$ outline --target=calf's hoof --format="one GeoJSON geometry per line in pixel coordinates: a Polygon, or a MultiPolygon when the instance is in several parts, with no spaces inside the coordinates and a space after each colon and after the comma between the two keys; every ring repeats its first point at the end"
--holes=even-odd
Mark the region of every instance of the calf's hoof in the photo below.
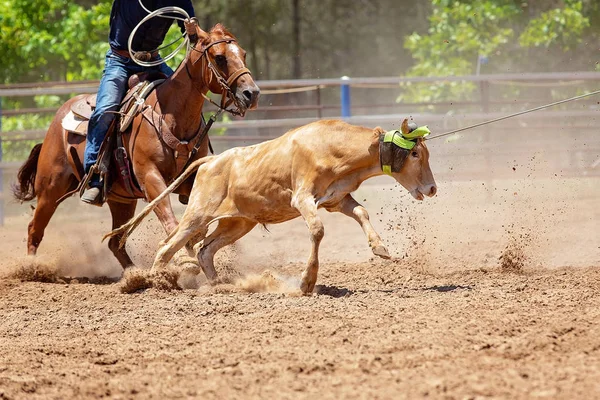
{"type": "Polygon", "coordinates": [[[391,257],[386,248],[382,245],[379,245],[372,248],[372,250],[373,254],[380,257],[384,259],[390,259],[391,257]]]}
{"type": "Polygon", "coordinates": [[[199,268],[199,263],[197,259],[198,258],[187,256],[189,255],[183,255],[181,256],[175,256],[174,259],[174,264],[178,266],[187,266],[190,264],[199,268]]]}
{"type": "Polygon", "coordinates": [[[309,283],[304,280],[302,280],[300,287],[301,291],[303,296],[311,296],[314,290],[315,283],[309,283]]]}

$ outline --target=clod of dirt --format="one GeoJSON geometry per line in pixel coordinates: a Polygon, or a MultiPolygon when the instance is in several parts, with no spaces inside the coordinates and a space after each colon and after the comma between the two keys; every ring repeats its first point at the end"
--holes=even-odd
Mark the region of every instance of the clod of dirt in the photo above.
{"type": "Polygon", "coordinates": [[[24,282],[56,283],[59,279],[57,269],[55,266],[43,262],[38,259],[32,259],[21,265],[17,266],[15,270],[8,274],[8,278],[18,279],[24,282]]]}
{"type": "Polygon", "coordinates": [[[513,239],[505,248],[499,258],[501,271],[509,273],[522,273],[527,259],[526,255],[524,253],[524,247],[520,243],[513,239]]]}
{"type": "Polygon", "coordinates": [[[150,279],[149,272],[137,269],[131,269],[125,271],[120,288],[121,293],[129,294],[144,290],[152,287],[152,283],[150,279]]]}
{"type": "Polygon", "coordinates": [[[290,295],[295,295],[300,293],[299,289],[300,285],[295,279],[278,275],[269,270],[265,270],[260,274],[252,274],[241,276],[238,272],[237,276],[230,275],[225,277],[221,277],[212,285],[201,286],[200,291],[204,293],[219,294],[248,293],[280,293],[290,295]]]}
{"type": "Polygon", "coordinates": [[[244,291],[251,293],[260,293],[279,292],[282,288],[283,282],[279,280],[273,275],[271,271],[266,270],[262,274],[258,275],[251,275],[246,277],[242,280],[238,281],[238,286],[244,291]]]}
{"type": "Polygon", "coordinates": [[[181,290],[178,283],[180,272],[174,269],[165,269],[165,270],[152,274],[152,279],[153,287],[159,290],[167,291],[176,290],[181,290]]]}
{"type": "Polygon", "coordinates": [[[120,288],[121,293],[127,293],[125,294],[135,293],[146,289],[153,288],[164,291],[179,290],[181,289],[177,282],[179,278],[179,273],[177,270],[168,268],[162,271],[156,272],[151,272],[147,270],[137,269],[132,269],[125,272],[120,288]]]}
{"type": "Polygon", "coordinates": [[[509,273],[523,273],[526,264],[530,261],[527,253],[529,252],[535,237],[531,232],[524,232],[521,227],[521,233],[514,232],[514,226],[511,225],[507,231],[508,239],[508,243],[499,258],[501,271],[509,273]]]}

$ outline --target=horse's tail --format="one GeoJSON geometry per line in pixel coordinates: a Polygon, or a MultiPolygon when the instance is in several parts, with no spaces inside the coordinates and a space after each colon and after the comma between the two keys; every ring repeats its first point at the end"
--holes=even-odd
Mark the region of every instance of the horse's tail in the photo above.
{"type": "Polygon", "coordinates": [[[118,235],[122,235],[120,240],[119,247],[123,247],[128,237],[141,223],[144,218],[152,211],[156,208],[156,206],[170,194],[182,183],[196,170],[203,164],[207,162],[207,158],[202,158],[191,163],[188,167],[170,186],[151,202],[136,216],[125,224],[105,235],[102,240],[113,237],[118,235]]]}
{"type": "Polygon", "coordinates": [[[33,200],[36,196],[35,187],[35,181],[38,161],[42,146],[42,142],[33,147],[28,158],[18,171],[17,178],[17,182],[13,185],[12,189],[14,197],[22,202],[33,200]]]}

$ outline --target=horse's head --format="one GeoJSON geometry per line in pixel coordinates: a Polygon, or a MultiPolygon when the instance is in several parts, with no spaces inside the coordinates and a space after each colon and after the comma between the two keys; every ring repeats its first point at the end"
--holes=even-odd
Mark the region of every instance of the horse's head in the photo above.
{"type": "Polygon", "coordinates": [[[260,91],[246,65],[246,53],[238,43],[236,38],[221,24],[217,24],[208,33],[196,26],[198,40],[193,45],[193,52],[191,60],[193,64],[200,63],[202,67],[199,70],[202,75],[202,80],[205,86],[212,92],[222,95],[221,107],[226,108],[229,104],[233,103],[237,109],[235,112],[244,115],[246,111],[257,107],[260,91]]]}
{"type": "MultiPolygon", "coordinates": [[[[389,140],[384,139],[380,148],[380,157],[382,168],[406,189],[410,192],[413,197],[418,200],[423,200],[425,195],[431,197],[435,195],[437,191],[437,187],[429,163],[429,152],[422,134],[419,138],[419,130],[423,129],[416,130],[416,125],[411,128],[406,118],[401,127],[401,135],[395,136],[386,134],[386,138],[390,136],[389,140]],[[386,148],[382,147],[385,145],[389,146],[386,148]]],[[[424,127],[427,135],[430,131],[424,127]]]]}

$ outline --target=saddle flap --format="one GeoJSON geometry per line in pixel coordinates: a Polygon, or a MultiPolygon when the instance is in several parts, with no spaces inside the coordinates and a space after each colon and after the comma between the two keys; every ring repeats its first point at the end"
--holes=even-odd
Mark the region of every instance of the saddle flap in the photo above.
{"type": "Polygon", "coordinates": [[[96,104],[96,95],[94,94],[83,98],[75,102],[71,106],[71,111],[76,115],[81,118],[88,120],[90,119],[92,113],[95,108],[96,104]]]}
{"type": "Polygon", "coordinates": [[[85,136],[87,135],[87,128],[89,123],[89,119],[84,118],[72,111],[65,116],[61,122],[63,128],[68,132],[70,132],[85,136]]]}

